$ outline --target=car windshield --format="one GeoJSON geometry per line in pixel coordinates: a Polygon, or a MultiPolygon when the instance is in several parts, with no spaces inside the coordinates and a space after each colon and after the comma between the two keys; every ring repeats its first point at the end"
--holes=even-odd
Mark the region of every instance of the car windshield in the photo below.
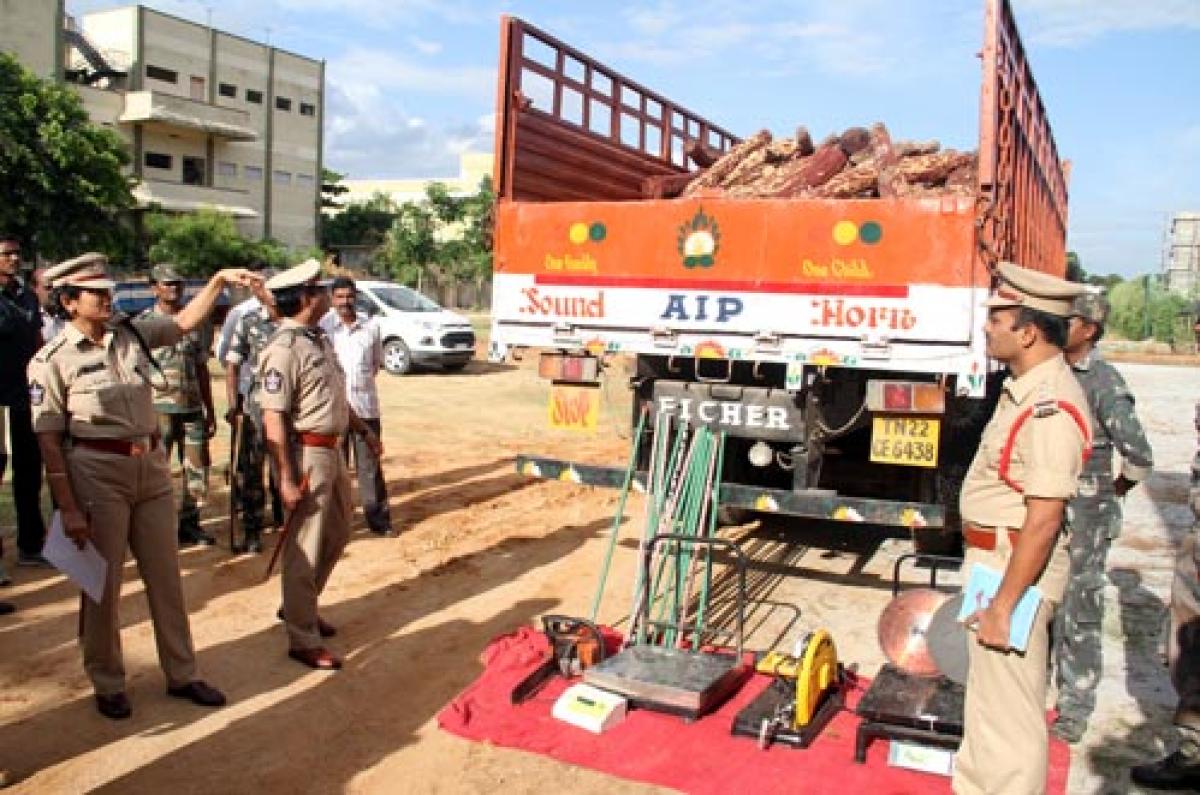
{"type": "Polygon", "coordinates": [[[440,310],[440,305],[408,287],[397,286],[376,287],[371,290],[385,305],[396,310],[408,312],[435,312],[440,310]]]}

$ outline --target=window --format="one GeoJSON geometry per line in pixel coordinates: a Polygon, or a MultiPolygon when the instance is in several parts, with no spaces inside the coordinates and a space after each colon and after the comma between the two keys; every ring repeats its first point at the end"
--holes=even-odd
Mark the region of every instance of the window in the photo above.
{"type": "Polygon", "coordinates": [[[261,181],[263,178],[263,168],[258,166],[245,165],[243,169],[244,178],[249,181],[261,181]]]}
{"type": "Polygon", "coordinates": [[[309,174],[304,174],[298,173],[296,176],[296,184],[300,186],[309,187],[313,186],[315,182],[314,176],[309,174]]]}
{"type": "Polygon", "coordinates": [[[237,164],[232,162],[224,161],[218,161],[217,166],[217,172],[218,176],[236,178],[237,174],[237,164]]]}
{"type": "Polygon", "coordinates": [[[178,75],[176,71],[163,68],[151,65],[146,65],[146,77],[170,83],[176,83],[178,79],[178,75]]]}
{"type": "Polygon", "coordinates": [[[290,111],[292,106],[292,99],[280,96],[275,98],[275,107],[280,110],[285,111],[290,111]]]}
{"type": "Polygon", "coordinates": [[[204,158],[185,156],[182,159],[182,183],[197,186],[203,186],[206,182],[205,178],[206,162],[204,158]]]}
{"type": "Polygon", "coordinates": [[[275,170],[273,173],[273,181],[275,184],[286,185],[290,185],[292,181],[292,173],[287,171],[275,170]]]}
{"type": "Polygon", "coordinates": [[[245,97],[247,102],[255,104],[262,104],[263,100],[263,95],[262,91],[250,89],[247,89],[245,97]]]}
{"type": "Polygon", "coordinates": [[[224,83],[219,83],[219,92],[220,96],[230,98],[236,98],[237,94],[237,88],[235,85],[224,83]]]}
{"type": "Polygon", "coordinates": [[[301,102],[299,108],[300,114],[304,116],[315,116],[315,104],[301,102]]]}
{"type": "Polygon", "coordinates": [[[144,155],[144,166],[159,169],[171,169],[173,162],[172,156],[168,154],[157,153],[147,151],[144,155]]]}

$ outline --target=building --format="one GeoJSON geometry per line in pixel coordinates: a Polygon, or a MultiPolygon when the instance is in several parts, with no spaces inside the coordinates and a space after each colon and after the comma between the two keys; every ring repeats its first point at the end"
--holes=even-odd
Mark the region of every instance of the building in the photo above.
{"type": "Polygon", "coordinates": [[[18,61],[42,79],[62,79],[64,61],[62,29],[65,13],[63,0],[0,0],[0,50],[14,55],[18,61]]]}
{"type": "Polygon", "coordinates": [[[116,130],[129,143],[138,208],[185,212],[209,207],[231,214],[247,237],[275,239],[292,247],[316,246],[322,160],[322,124],[325,104],[324,63],[138,5],[87,14],[77,20],[64,15],[62,0],[0,0],[0,46],[8,50],[10,37],[26,43],[11,48],[25,64],[51,77],[50,58],[57,62],[58,76],[76,87],[92,120],[116,130]]]}
{"type": "Polygon", "coordinates": [[[1180,212],[1171,217],[1167,230],[1163,261],[1164,283],[1169,290],[1190,297],[1200,297],[1200,212],[1180,212]]]}
{"type": "Polygon", "coordinates": [[[362,203],[381,193],[387,196],[396,204],[425,201],[427,185],[436,182],[444,184],[452,196],[468,196],[476,193],[484,177],[492,174],[493,158],[492,153],[467,152],[460,155],[459,174],[453,177],[422,179],[345,179],[341,183],[348,191],[337,198],[340,204],[362,203]]]}

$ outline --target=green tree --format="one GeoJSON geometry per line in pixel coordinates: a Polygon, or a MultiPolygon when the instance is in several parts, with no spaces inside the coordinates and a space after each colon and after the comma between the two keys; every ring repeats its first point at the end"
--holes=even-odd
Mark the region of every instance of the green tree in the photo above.
{"type": "Polygon", "coordinates": [[[178,214],[152,212],[147,215],[145,226],[149,243],[149,255],[152,262],[171,262],[178,266],[183,276],[205,278],[223,267],[249,267],[258,266],[283,267],[294,257],[283,244],[273,240],[256,241],[243,238],[231,216],[214,210],[206,209],[194,213],[178,214]]]}
{"type": "Polygon", "coordinates": [[[1143,340],[1149,338],[1162,342],[1174,343],[1179,329],[1178,317],[1190,304],[1184,297],[1162,288],[1157,278],[1151,275],[1143,275],[1114,286],[1108,295],[1111,307],[1109,324],[1119,335],[1132,340],[1143,340]]]}
{"type": "Polygon", "coordinates": [[[1088,275],[1082,265],[1080,258],[1076,252],[1072,251],[1068,251],[1066,257],[1066,272],[1065,277],[1068,281],[1077,282],[1086,282],[1088,275]]]}
{"type": "Polygon", "coordinates": [[[131,231],[120,215],[134,204],[129,181],[122,170],[130,158],[117,133],[92,124],[78,96],[69,87],[36,77],[8,54],[0,53],[0,197],[0,228],[23,239],[31,250],[53,260],[95,248],[117,257],[126,256],[131,246],[131,231]]]}
{"type": "Polygon", "coordinates": [[[320,207],[328,209],[334,209],[342,207],[339,197],[350,190],[342,182],[345,175],[323,167],[321,173],[321,192],[320,207]]]}
{"type": "Polygon", "coordinates": [[[377,246],[382,244],[398,215],[397,207],[386,194],[377,193],[366,201],[351,203],[335,215],[322,216],[321,225],[321,236],[322,246],[327,249],[342,246],[377,246]]]}

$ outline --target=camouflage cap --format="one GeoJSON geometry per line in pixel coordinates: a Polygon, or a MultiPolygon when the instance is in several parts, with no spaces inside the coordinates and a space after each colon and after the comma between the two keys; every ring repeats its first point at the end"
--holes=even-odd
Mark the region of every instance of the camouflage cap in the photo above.
{"type": "Polygon", "coordinates": [[[1072,303],[1071,316],[1076,316],[1093,323],[1104,325],[1111,307],[1107,300],[1101,292],[1096,290],[1088,290],[1075,298],[1072,303]]]}
{"type": "Polygon", "coordinates": [[[156,283],[171,282],[179,282],[184,281],[173,263],[160,263],[152,267],[150,274],[151,280],[156,283]]]}

